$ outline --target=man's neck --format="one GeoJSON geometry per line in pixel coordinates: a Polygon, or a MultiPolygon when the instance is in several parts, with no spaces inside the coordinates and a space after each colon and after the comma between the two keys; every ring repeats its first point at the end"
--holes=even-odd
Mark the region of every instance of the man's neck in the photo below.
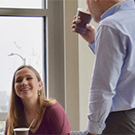
{"type": "Polygon", "coordinates": [[[116,4],[120,2],[124,1],[126,0],[100,0],[100,5],[102,9],[102,14],[108,10],[110,8],[116,4]]]}

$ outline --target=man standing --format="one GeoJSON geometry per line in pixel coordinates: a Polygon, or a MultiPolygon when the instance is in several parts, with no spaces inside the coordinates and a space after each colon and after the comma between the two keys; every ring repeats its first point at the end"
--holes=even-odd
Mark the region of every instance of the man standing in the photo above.
{"type": "MultiPolygon", "coordinates": [[[[87,130],[88,134],[93,135],[101,134],[106,135],[116,135],[114,134],[120,135],[129,134],[127,135],[135,134],[135,7],[134,0],[86,0],[89,11],[95,21],[99,23],[96,33],[93,26],[89,24],[86,25],[87,30],[85,34],[81,35],[89,44],[89,46],[96,55],[93,73],[91,86],[90,91],[89,106],[88,121],[87,130]]],[[[74,25],[75,21],[73,21],[72,30],[74,29],[74,25]]]]}

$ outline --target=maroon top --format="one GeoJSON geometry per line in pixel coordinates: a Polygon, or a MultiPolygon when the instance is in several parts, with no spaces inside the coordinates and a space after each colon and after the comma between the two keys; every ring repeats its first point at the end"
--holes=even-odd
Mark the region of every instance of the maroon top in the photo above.
{"type": "Polygon", "coordinates": [[[30,131],[29,130],[29,135],[55,135],[53,134],[57,135],[55,134],[60,135],[71,135],[70,131],[70,127],[67,117],[63,108],[59,103],[56,103],[52,105],[47,107],[44,114],[43,118],[39,127],[35,133],[33,133],[30,131]]]}

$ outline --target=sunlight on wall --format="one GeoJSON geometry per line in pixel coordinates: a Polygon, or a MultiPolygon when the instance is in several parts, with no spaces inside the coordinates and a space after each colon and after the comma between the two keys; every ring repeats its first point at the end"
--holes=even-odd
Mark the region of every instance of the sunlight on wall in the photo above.
{"type": "MultiPolygon", "coordinates": [[[[88,107],[89,91],[91,80],[92,71],[95,57],[94,55],[88,46],[88,44],[80,35],[79,38],[79,68],[79,94],[80,104],[79,102],[80,106],[80,131],[82,131],[86,130],[87,121],[88,107]]],[[[86,3],[86,1],[80,0],[78,0],[78,6],[79,8],[83,8],[85,9],[87,8],[86,3]]],[[[91,24],[95,26],[96,27],[97,27],[97,23],[94,22],[92,18],[91,24]]]]}

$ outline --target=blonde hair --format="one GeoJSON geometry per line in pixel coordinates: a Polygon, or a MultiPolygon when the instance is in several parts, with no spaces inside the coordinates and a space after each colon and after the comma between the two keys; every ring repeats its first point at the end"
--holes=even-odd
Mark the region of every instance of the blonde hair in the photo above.
{"type": "MultiPolygon", "coordinates": [[[[27,127],[26,125],[26,121],[25,117],[24,108],[23,104],[21,100],[17,95],[14,88],[15,82],[15,78],[16,72],[24,68],[27,68],[33,71],[35,74],[39,82],[40,80],[41,82],[41,78],[38,72],[31,66],[27,65],[24,65],[20,67],[15,71],[12,82],[12,89],[10,103],[8,118],[7,125],[8,123],[7,128],[7,135],[12,135],[13,133],[13,129],[17,127],[27,127]]],[[[43,112],[44,107],[50,106],[51,105],[57,102],[56,101],[55,99],[46,99],[45,95],[44,88],[42,88],[40,95],[38,99],[39,107],[39,112],[40,116],[42,116],[44,111],[43,112]]]]}

